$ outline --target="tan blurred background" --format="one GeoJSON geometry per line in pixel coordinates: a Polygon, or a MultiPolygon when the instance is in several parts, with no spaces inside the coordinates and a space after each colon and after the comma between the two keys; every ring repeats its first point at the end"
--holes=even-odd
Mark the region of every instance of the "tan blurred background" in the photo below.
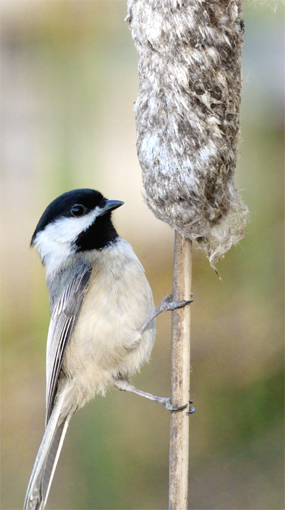
{"type": "MultiPolygon", "coordinates": [[[[157,303],[171,291],[173,235],[171,229],[154,218],[143,203],[140,170],[136,157],[133,106],[137,90],[137,57],[125,19],[126,1],[1,1],[2,61],[2,198],[2,297],[2,418],[1,509],[20,509],[44,428],[45,370],[45,349],[49,310],[44,272],[36,253],[29,249],[30,238],[41,214],[50,201],[62,192],[78,187],[96,187],[109,198],[124,200],[125,206],[113,214],[119,233],[130,242],[144,265],[157,303]]],[[[272,5],[245,4],[244,15],[245,25],[243,71],[242,136],[237,174],[237,184],[251,212],[246,238],[228,253],[218,267],[224,282],[218,280],[202,253],[194,252],[191,395],[197,411],[190,419],[190,509],[283,509],[283,277],[282,231],[283,208],[283,159],[282,48],[284,8],[280,1],[275,12],[272,5]]],[[[167,509],[169,413],[153,403],[113,390],[104,398],[99,397],[80,411],[72,421],[59,463],[47,508],[68,509],[167,509]]],[[[170,390],[170,314],[157,320],[157,338],[151,361],[134,380],[137,387],[166,397],[170,390]]]]}

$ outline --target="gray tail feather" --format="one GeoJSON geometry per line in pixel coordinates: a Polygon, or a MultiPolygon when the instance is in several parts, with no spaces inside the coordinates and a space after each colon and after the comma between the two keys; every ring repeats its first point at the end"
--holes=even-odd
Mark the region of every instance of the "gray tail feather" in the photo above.
{"type": "Polygon", "coordinates": [[[43,439],[38,453],[30,480],[24,504],[23,510],[43,510],[45,506],[56,467],[62,446],[69,423],[71,416],[64,417],[60,417],[60,409],[56,405],[47,425],[43,439]]]}

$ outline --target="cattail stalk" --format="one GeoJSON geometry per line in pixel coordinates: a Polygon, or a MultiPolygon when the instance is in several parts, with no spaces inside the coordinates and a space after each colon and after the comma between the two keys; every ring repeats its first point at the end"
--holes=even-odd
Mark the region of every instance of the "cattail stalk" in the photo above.
{"type": "MultiPolygon", "coordinates": [[[[172,226],[176,230],[175,253],[174,300],[189,299],[191,283],[191,242],[195,240],[198,246],[204,250],[213,268],[229,249],[243,238],[248,210],[235,187],[234,178],[238,152],[239,130],[239,114],[241,98],[241,54],[244,26],[242,19],[242,0],[128,0],[128,13],[127,18],[138,55],[139,92],[134,106],[137,135],[137,152],[142,172],[145,202],[156,217],[172,226]]],[[[170,479],[170,508],[174,510],[187,510],[188,447],[186,443],[189,417],[182,412],[171,416],[170,479]]],[[[172,369],[172,403],[182,405],[187,400],[189,391],[190,307],[173,312],[172,369]]]]}
{"type": "MultiPolygon", "coordinates": [[[[170,426],[169,476],[169,510],[186,510],[188,507],[188,476],[189,454],[189,415],[186,410],[171,413],[170,426]]],[[[171,380],[171,401],[173,405],[180,406],[189,402],[190,382],[190,312],[191,308],[189,305],[183,308],[172,311],[171,380]]],[[[191,300],[192,252],[192,241],[182,237],[176,230],[175,235],[174,260],[173,287],[173,299],[176,301],[187,300],[191,300]]]]}

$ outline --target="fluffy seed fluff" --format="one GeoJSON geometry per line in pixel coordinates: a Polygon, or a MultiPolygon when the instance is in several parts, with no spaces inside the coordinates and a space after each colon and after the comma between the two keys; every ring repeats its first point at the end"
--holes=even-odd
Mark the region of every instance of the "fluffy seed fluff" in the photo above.
{"type": "Polygon", "coordinates": [[[195,240],[206,252],[212,266],[236,243],[243,237],[247,212],[234,184],[234,173],[236,165],[239,134],[239,110],[241,98],[241,49],[244,26],[241,17],[241,0],[128,0],[128,20],[135,46],[139,55],[139,91],[135,106],[138,156],[142,171],[146,202],[157,218],[170,224],[183,236],[195,240]]]}

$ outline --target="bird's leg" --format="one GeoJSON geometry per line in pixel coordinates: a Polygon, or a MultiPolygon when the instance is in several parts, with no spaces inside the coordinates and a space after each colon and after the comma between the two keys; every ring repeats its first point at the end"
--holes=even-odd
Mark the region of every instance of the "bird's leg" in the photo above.
{"type": "MultiPolygon", "coordinates": [[[[120,391],[124,391],[131,392],[160,404],[170,411],[179,411],[185,409],[188,405],[188,403],[182,406],[176,407],[172,405],[169,397],[163,397],[155,396],[149,393],[140,390],[136,388],[126,379],[119,378],[113,380],[113,386],[120,391]]],[[[170,294],[164,298],[158,306],[153,313],[142,326],[139,331],[141,333],[145,330],[150,323],[154,320],[156,316],[163,312],[173,310],[184,307],[192,302],[194,300],[172,301],[172,294],[170,294]]],[[[188,414],[192,414],[196,409],[190,404],[188,414]]]]}
{"type": "MultiPolygon", "coordinates": [[[[121,391],[125,391],[134,393],[140,396],[144,397],[160,404],[164,406],[167,410],[172,411],[179,411],[185,409],[188,405],[188,403],[182,406],[176,407],[171,404],[170,398],[161,397],[155,396],[149,393],[144,392],[136,388],[126,379],[114,379],[113,386],[117,389],[121,391]]],[[[195,410],[190,404],[188,414],[192,414],[195,410]]]]}
{"type": "Polygon", "coordinates": [[[173,301],[172,300],[172,294],[170,294],[164,298],[153,313],[142,326],[139,330],[141,334],[153,320],[161,313],[167,311],[173,310],[184,307],[192,302],[193,302],[193,300],[173,301]]]}

